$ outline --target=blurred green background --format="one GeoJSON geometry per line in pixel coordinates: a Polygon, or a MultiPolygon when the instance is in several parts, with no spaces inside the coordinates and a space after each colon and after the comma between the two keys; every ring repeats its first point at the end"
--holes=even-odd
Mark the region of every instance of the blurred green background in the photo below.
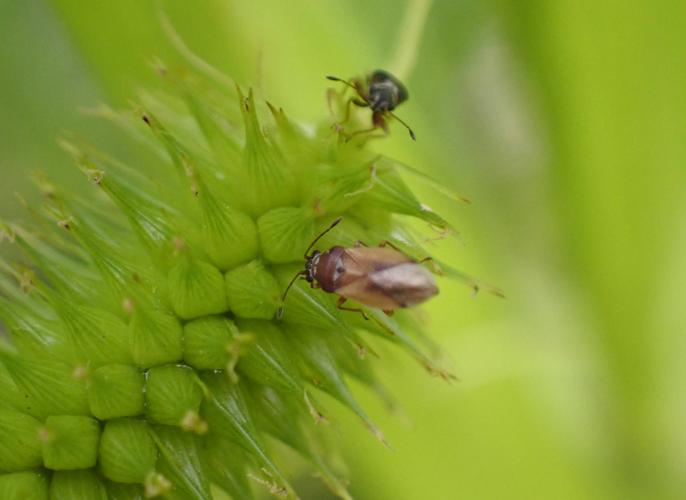
{"type": "MultiPolygon", "coordinates": [[[[428,378],[408,359],[389,360],[383,376],[404,406],[407,419],[387,415],[371,395],[360,392],[394,449],[384,449],[351,417],[341,413],[340,439],[345,449],[353,495],[361,499],[686,499],[686,309],[682,292],[686,281],[686,2],[674,1],[557,0],[517,2],[501,0],[435,0],[430,6],[413,70],[405,79],[412,97],[399,111],[418,133],[414,144],[400,128],[377,147],[429,173],[474,201],[461,207],[418,185],[426,201],[460,227],[463,240],[447,239],[432,245],[432,251],[457,266],[506,289],[506,301],[480,294],[476,299],[461,285],[443,281],[441,296],[429,304],[430,330],[448,352],[461,381],[450,386],[428,378]]],[[[390,64],[407,35],[404,0],[254,0],[146,2],[139,0],[0,0],[0,217],[20,217],[15,190],[30,196],[29,173],[37,170],[87,186],[54,142],[64,128],[85,134],[114,153],[125,154],[107,126],[78,113],[77,108],[103,102],[124,106],[139,88],[156,80],[149,63],[157,56],[171,63],[183,61],[159,25],[157,5],[162,5],[181,36],[195,52],[242,83],[261,85],[264,95],[304,121],[325,117],[325,74],[353,75],[390,64]]],[[[328,498],[321,488],[302,479],[304,498],[328,498]]],[[[415,9],[431,2],[409,0],[415,9]]]]}

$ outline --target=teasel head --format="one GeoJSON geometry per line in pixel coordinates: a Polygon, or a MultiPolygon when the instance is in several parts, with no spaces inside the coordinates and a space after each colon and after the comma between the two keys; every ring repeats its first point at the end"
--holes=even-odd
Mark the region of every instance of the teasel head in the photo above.
{"type": "MultiPolygon", "coordinates": [[[[426,340],[414,310],[400,310],[392,317],[368,308],[369,320],[336,307],[336,297],[297,280],[283,305],[282,294],[292,276],[303,268],[303,253],[315,236],[339,217],[344,219],[319,242],[322,248],[388,241],[417,261],[429,256],[416,230],[450,232],[450,224],[418,201],[400,173],[417,174],[398,162],[371,151],[364,136],[351,139],[332,126],[345,112],[343,100],[333,100],[334,115],[313,128],[292,121],[283,110],[256,98],[254,91],[214,84],[186,70],[164,70],[160,90],[143,92],[131,110],[118,111],[102,106],[95,112],[129,134],[132,148],[124,162],[80,138],[66,135],[58,141],[94,186],[85,193],[36,176],[44,203],[28,209],[28,223],[1,223],[0,233],[24,255],[14,262],[3,261],[0,271],[0,318],[8,335],[0,343],[0,499],[190,498],[208,499],[221,490],[238,499],[253,498],[262,488],[279,497],[298,497],[281,466],[275,440],[299,453],[336,496],[349,499],[345,480],[327,460],[334,452],[323,392],[348,409],[384,444],[386,438],[358,402],[348,384],[354,378],[389,402],[389,396],[374,373],[385,368],[375,346],[387,343],[415,359],[430,373],[450,380],[452,373],[435,361],[436,351],[426,340]]],[[[480,286],[469,277],[434,261],[428,269],[480,286]]]]}

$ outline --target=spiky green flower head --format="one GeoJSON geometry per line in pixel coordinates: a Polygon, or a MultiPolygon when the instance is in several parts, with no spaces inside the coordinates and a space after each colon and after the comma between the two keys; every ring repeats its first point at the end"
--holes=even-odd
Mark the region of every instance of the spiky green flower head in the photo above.
{"type": "Polygon", "coordinates": [[[216,85],[188,73],[163,70],[163,90],[143,93],[133,111],[96,110],[132,136],[128,163],[108,155],[78,138],[62,138],[61,144],[96,187],[85,196],[37,178],[46,203],[30,210],[30,225],[2,224],[2,235],[25,251],[24,261],[3,264],[0,276],[0,316],[10,337],[0,342],[0,494],[4,500],[138,498],[211,499],[222,491],[237,499],[251,498],[261,487],[283,498],[297,496],[280,467],[275,439],[301,454],[337,496],[349,498],[343,482],[324,459],[335,451],[326,448],[326,411],[317,398],[324,391],[355,413],[377,438],[384,439],[349,390],[347,380],[353,377],[384,395],[371,366],[383,364],[369,355],[376,338],[399,346],[433,374],[450,377],[419,348],[417,323],[409,310],[390,317],[369,308],[370,321],[336,307],[335,297],[298,281],[287,298],[282,319],[275,316],[289,278],[303,268],[303,253],[315,236],[339,216],[344,220],[319,243],[321,247],[388,240],[418,260],[427,255],[404,224],[408,216],[445,230],[447,223],[417,200],[398,173],[399,164],[367,149],[368,135],[350,136],[354,123],[341,124],[346,100],[336,95],[331,103],[334,115],[310,130],[290,120],[282,110],[256,99],[252,92],[216,85]]]}

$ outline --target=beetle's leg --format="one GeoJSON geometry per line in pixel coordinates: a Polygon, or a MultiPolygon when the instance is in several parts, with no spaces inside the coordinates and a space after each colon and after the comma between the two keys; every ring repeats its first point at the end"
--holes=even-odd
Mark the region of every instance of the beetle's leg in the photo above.
{"type": "Polygon", "coordinates": [[[318,283],[314,281],[313,280],[310,284],[311,288],[314,289],[320,289],[321,287],[322,286],[318,283]]]}
{"type": "Polygon", "coordinates": [[[337,308],[340,310],[352,312],[357,312],[361,314],[364,318],[365,320],[369,320],[370,319],[366,312],[362,309],[360,308],[356,308],[344,307],[343,305],[347,300],[346,298],[342,296],[338,298],[337,303],[337,308]]]}
{"type": "Polygon", "coordinates": [[[394,310],[383,310],[383,312],[385,315],[390,317],[391,316],[394,314],[394,310]]]}
{"type": "Polygon", "coordinates": [[[367,247],[369,246],[362,241],[361,240],[357,240],[354,245],[357,248],[363,247],[367,247]]]}

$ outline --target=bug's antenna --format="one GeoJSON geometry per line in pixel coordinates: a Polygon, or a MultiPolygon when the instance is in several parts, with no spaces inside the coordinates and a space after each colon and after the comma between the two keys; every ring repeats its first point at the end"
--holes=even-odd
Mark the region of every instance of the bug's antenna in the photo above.
{"type": "Polygon", "coordinates": [[[350,87],[359,93],[357,86],[350,82],[341,78],[334,76],[329,76],[331,75],[327,76],[326,75],[326,79],[333,81],[344,83],[346,85],[350,87]]]}
{"type": "Polygon", "coordinates": [[[305,252],[304,256],[305,260],[309,258],[308,254],[312,247],[326,234],[333,229],[336,225],[340,223],[343,217],[339,217],[333,221],[330,226],[319,234],[310,244],[305,252]]]}
{"type": "Polygon", "coordinates": [[[284,306],[285,300],[289,291],[295,282],[298,278],[306,275],[307,271],[300,271],[295,274],[289,283],[283,294],[281,299],[281,303],[277,310],[276,318],[280,320],[283,316],[284,306]]]}
{"type": "Polygon", "coordinates": [[[416,141],[416,137],[413,131],[409,126],[409,125],[396,115],[392,112],[387,112],[395,119],[400,122],[400,123],[406,127],[412,139],[416,141]]]}
{"type": "MultiPolygon", "coordinates": [[[[303,270],[305,271],[300,271],[294,275],[284,292],[281,299],[281,304],[277,310],[276,318],[281,319],[283,315],[285,299],[286,299],[288,293],[295,282],[299,277],[307,276],[308,270],[303,270]]],[[[310,258],[308,254],[310,250],[316,243],[320,239],[327,233],[332,230],[335,226],[341,222],[342,218],[343,217],[339,217],[333,221],[330,226],[320,233],[310,244],[305,252],[304,256],[305,260],[310,258]]]]}

